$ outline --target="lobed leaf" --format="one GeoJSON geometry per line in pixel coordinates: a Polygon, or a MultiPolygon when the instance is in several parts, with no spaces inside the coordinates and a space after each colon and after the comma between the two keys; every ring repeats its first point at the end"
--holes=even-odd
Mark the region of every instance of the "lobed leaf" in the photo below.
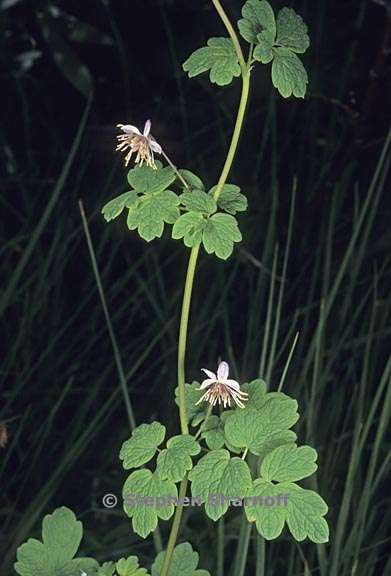
{"type": "Polygon", "coordinates": [[[167,520],[174,514],[174,503],[178,496],[176,485],[172,482],[167,480],[163,480],[157,472],[152,473],[150,470],[144,469],[133,472],[125,482],[123,489],[124,509],[126,513],[132,520],[132,526],[135,533],[145,538],[157,528],[158,518],[167,520]],[[150,501],[144,501],[145,497],[150,501]],[[137,501],[138,497],[142,501],[137,501]]]}
{"type": "Polygon", "coordinates": [[[202,234],[202,241],[207,254],[215,253],[217,257],[226,260],[233,252],[234,243],[242,240],[242,236],[238,227],[238,224],[234,216],[228,214],[218,213],[210,217],[207,221],[202,234]]]}
{"type": "Polygon", "coordinates": [[[184,62],[183,67],[184,71],[187,72],[189,77],[193,77],[210,70],[210,81],[218,85],[222,86],[230,84],[234,77],[239,77],[241,73],[239,62],[232,42],[229,38],[210,38],[207,43],[207,46],[198,49],[184,62]]]}
{"type": "Polygon", "coordinates": [[[190,472],[189,477],[192,483],[191,489],[193,497],[199,497],[204,501],[206,514],[212,519],[216,520],[226,513],[229,503],[227,499],[231,498],[236,499],[246,496],[252,484],[250,470],[246,462],[240,458],[236,457],[231,458],[229,452],[224,449],[212,451],[198,461],[196,465],[190,472]]]}
{"type": "Polygon", "coordinates": [[[317,461],[317,451],[308,446],[303,446],[299,447],[295,444],[286,444],[275,449],[265,456],[262,462],[260,470],[262,477],[267,480],[281,482],[294,482],[309,476],[315,472],[317,468],[316,459],[317,461]]]}
{"type": "Polygon", "coordinates": [[[276,31],[276,23],[273,10],[270,4],[265,0],[247,0],[242,9],[242,13],[243,19],[238,21],[238,27],[240,32],[244,39],[253,44],[257,44],[257,38],[258,34],[265,30],[269,31],[272,36],[272,42],[274,42],[276,31]]]}
{"type": "MultiPolygon", "coordinates": [[[[296,423],[299,417],[297,410],[297,402],[287,396],[281,395],[281,397],[271,397],[259,409],[249,406],[243,409],[234,411],[227,419],[225,423],[225,434],[227,439],[233,446],[244,449],[245,448],[256,455],[261,455],[267,446],[273,443],[273,447],[281,443],[285,443],[287,431],[296,423]]],[[[291,432],[287,437],[291,437],[291,432]]]]}
{"type": "Polygon", "coordinates": [[[120,195],[111,200],[103,206],[102,211],[101,211],[104,217],[107,222],[114,219],[120,215],[125,208],[133,208],[137,204],[138,200],[138,195],[136,191],[132,190],[120,195]]]}
{"type": "Polygon", "coordinates": [[[273,84],[284,98],[294,95],[299,98],[304,98],[308,82],[308,78],[307,73],[301,61],[294,52],[284,47],[274,48],[274,57],[272,65],[272,80],[273,84]]]}
{"type": "Polygon", "coordinates": [[[200,212],[189,212],[180,216],[173,226],[172,233],[172,239],[183,239],[185,246],[190,247],[198,246],[202,240],[202,236],[206,223],[206,221],[200,212]]]}
{"type": "Polygon", "coordinates": [[[139,166],[129,170],[127,178],[130,185],[139,193],[155,194],[164,190],[172,183],[176,180],[176,175],[174,169],[169,166],[163,168],[155,169],[145,165],[139,166]]]}
{"type": "Polygon", "coordinates": [[[150,461],[154,456],[159,445],[163,442],[166,432],[166,428],[158,422],[154,422],[150,424],[142,424],[134,429],[130,438],[122,444],[119,457],[123,462],[123,467],[127,469],[140,467],[150,461]]]}
{"type": "Polygon", "coordinates": [[[179,198],[182,204],[190,211],[198,212],[210,215],[217,211],[217,206],[215,201],[213,197],[209,194],[202,190],[195,189],[190,192],[187,191],[181,194],[179,198]]]}
{"type": "Polygon", "coordinates": [[[134,210],[130,210],[128,215],[127,222],[128,228],[131,230],[137,229],[140,237],[149,242],[157,237],[161,237],[163,233],[165,223],[172,224],[178,219],[180,214],[178,207],[180,201],[178,196],[173,192],[167,189],[150,195],[144,195],[134,210]]]}
{"type": "MultiPolygon", "coordinates": [[[[186,542],[176,546],[173,552],[170,568],[167,576],[210,576],[209,571],[197,569],[198,566],[199,556],[197,552],[193,550],[192,545],[186,542]]],[[[152,576],[160,576],[165,558],[166,552],[162,551],[157,556],[152,566],[151,572],[152,576]]]]}
{"type": "Polygon", "coordinates": [[[170,480],[174,482],[181,481],[189,470],[193,468],[192,456],[199,454],[201,448],[198,442],[190,435],[178,435],[169,439],[167,443],[167,448],[160,452],[157,461],[157,470],[160,476],[164,480],[170,480]]]}
{"type": "Polygon", "coordinates": [[[52,514],[44,516],[42,527],[42,542],[35,539],[30,539],[19,547],[17,551],[17,561],[14,565],[15,571],[21,576],[68,576],[78,576],[83,569],[89,576],[96,572],[98,564],[93,558],[74,558],[80,544],[82,536],[82,525],[71,510],[65,507],[57,508],[52,514]]]}
{"type": "MultiPolygon", "coordinates": [[[[204,191],[205,190],[205,186],[201,178],[189,170],[185,169],[180,169],[179,172],[180,173],[182,177],[191,189],[203,190],[204,191]]],[[[183,185],[184,184],[179,181],[179,183],[183,185]]]]}
{"type": "Polygon", "coordinates": [[[296,484],[287,482],[276,485],[262,479],[256,479],[248,494],[248,505],[244,508],[249,522],[255,521],[258,532],[267,540],[275,539],[280,535],[286,522],[290,531],[296,540],[301,541],[308,537],[312,541],[316,543],[323,543],[328,541],[329,534],[327,522],[323,517],[327,512],[327,505],[317,493],[302,488],[296,484]]]}
{"type": "MultiPolygon", "coordinates": [[[[245,211],[247,208],[247,199],[240,191],[240,187],[232,184],[225,184],[221,192],[217,202],[218,207],[228,213],[234,215],[238,212],[245,211]]],[[[209,192],[209,194],[213,196],[216,186],[213,186],[209,192]]]]}
{"type": "Polygon", "coordinates": [[[310,40],[307,32],[308,29],[301,16],[296,13],[292,8],[284,7],[279,12],[277,18],[277,35],[276,44],[288,48],[294,52],[299,53],[304,53],[308,48],[310,44],[310,40]]]}
{"type": "Polygon", "coordinates": [[[127,558],[122,558],[116,562],[116,571],[119,576],[148,576],[147,569],[139,567],[139,559],[135,556],[131,556],[127,558]]]}

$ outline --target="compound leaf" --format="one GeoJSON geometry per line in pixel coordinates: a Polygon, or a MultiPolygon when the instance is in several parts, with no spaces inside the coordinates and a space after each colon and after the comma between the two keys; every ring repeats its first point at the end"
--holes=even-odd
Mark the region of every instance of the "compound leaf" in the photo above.
{"type": "Polygon", "coordinates": [[[213,197],[204,191],[195,189],[190,192],[187,191],[181,194],[180,197],[181,203],[190,211],[204,213],[209,215],[213,213],[217,210],[217,206],[215,201],[213,197]]]}
{"type": "Polygon", "coordinates": [[[226,419],[225,426],[225,434],[229,443],[238,448],[245,448],[254,454],[259,455],[264,453],[265,447],[272,442],[279,442],[282,436],[285,442],[286,438],[286,434],[290,427],[296,423],[299,417],[297,410],[297,402],[284,395],[269,398],[262,407],[258,409],[250,406],[240,410],[236,410],[226,419]]]}
{"type": "MultiPolygon", "coordinates": [[[[190,543],[185,542],[176,546],[173,553],[170,568],[167,576],[210,576],[209,571],[197,569],[199,558],[198,552],[194,551],[190,543]]],[[[160,576],[165,558],[166,552],[162,551],[157,556],[152,566],[151,572],[152,576],[160,576]]]]}
{"type": "Polygon", "coordinates": [[[123,467],[127,469],[140,467],[150,461],[154,456],[159,445],[163,442],[166,432],[166,428],[158,422],[154,422],[150,424],[142,424],[134,429],[130,438],[123,443],[120,452],[120,458],[123,462],[123,467]]]}
{"type": "Polygon", "coordinates": [[[86,571],[89,576],[96,572],[98,565],[96,561],[90,558],[74,558],[80,544],[82,536],[82,525],[71,510],[65,507],[57,508],[52,514],[44,516],[42,527],[42,542],[35,539],[30,539],[19,547],[17,553],[17,561],[14,566],[16,572],[21,576],[75,576],[79,576],[82,569],[86,571]]]}
{"type": "Polygon", "coordinates": [[[191,470],[193,463],[191,457],[198,454],[201,450],[199,443],[190,435],[178,435],[168,440],[167,444],[167,448],[160,452],[157,461],[157,471],[163,480],[167,479],[177,483],[185,477],[187,471],[191,470]]]}
{"type": "Polygon", "coordinates": [[[307,31],[308,29],[301,16],[296,13],[293,8],[284,7],[279,12],[277,18],[277,35],[276,44],[283,46],[297,53],[303,53],[309,48],[310,40],[307,31]]]}
{"type": "Polygon", "coordinates": [[[116,566],[115,566],[118,576],[148,576],[147,569],[139,567],[139,559],[135,556],[131,556],[127,558],[122,558],[116,562],[116,566]]]}
{"type": "Polygon", "coordinates": [[[125,208],[132,208],[137,203],[138,199],[138,195],[136,191],[132,190],[125,193],[111,200],[102,207],[102,213],[104,217],[107,222],[114,219],[120,215],[125,208]]]}
{"type": "Polygon", "coordinates": [[[143,166],[139,166],[129,170],[127,178],[129,183],[136,192],[143,193],[153,194],[165,190],[169,185],[175,181],[176,177],[175,171],[169,166],[162,168],[154,169],[145,165],[143,166]]]}
{"type": "Polygon", "coordinates": [[[262,479],[256,479],[248,494],[248,503],[245,509],[247,517],[250,522],[255,521],[258,532],[268,540],[276,538],[280,535],[286,522],[294,538],[298,541],[302,541],[307,537],[315,543],[323,543],[328,541],[329,534],[327,522],[323,517],[327,512],[328,508],[325,502],[317,493],[302,488],[296,484],[287,482],[276,485],[262,479]]]}
{"type": "MultiPolygon", "coordinates": [[[[201,397],[203,393],[200,389],[200,385],[197,381],[190,384],[185,382],[185,402],[187,418],[192,424],[194,426],[198,425],[205,417],[207,409],[205,403],[197,404],[201,397]]],[[[179,391],[177,386],[175,392],[175,402],[179,407],[179,391]]]]}
{"type": "Polygon", "coordinates": [[[275,449],[265,456],[262,462],[260,470],[263,478],[270,481],[287,482],[294,482],[309,476],[315,472],[317,468],[316,459],[317,461],[317,451],[308,446],[303,446],[299,447],[295,444],[286,444],[275,449]]]}
{"type": "Polygon", "coordinates": [[[243,19],[239,20],[238,23],[239,30],[244,39],[253,44],[257,44],[257,38],[258,34],[265,30],[269,31],[271,35],[273,44],[276,33],[276,23],[273,10],[270,4],[265,0],[247,0],[242,9],[242,13],[243,19]]]}
{"type": "MultiPolygon", "coordinates": [[[[240,187],[232,184],[225,184],[223,188],[217,201],[218,207],[228,213],[234,215],[238,212],[245,211],[247,208],[247,198],[240,191],[240,187]]],[[[213,186],[209,192],[209,194],[213,196],[216,186],[213,186]]]]}
{"type": "Polygon", "coordinates": [[[242,236],[238,227],[238,224],[234,216],[227,214],[217,213],[210,217],[207,221],[202,234],[202,239],[204,247],[207,253],[215,253],[217,257],[225,260],[232,254],[234,243],[241,241],[242,236]]]}
{"type": "Polygon", "coordinates": [[[272,80],[273,84],[284,98],[286,98],[292,95],[299,98],[304,98],[308,82],[308,78],[307,73],[301,61],[294,52],[287,48],[283,47],[273,48],[274,54],[274,58],[272,64],[272,80]]]}
{"type": "Polygon", "coordinates": [[[178,206],[180,202],[179,197],[173,192],[167,189],[153,194],[146,194],[140,198],[139,202],[135,209],[129,211],[127,222],[128,228],[131,230],[138,229],[139,236],[148,242],[157,237],[161,237],[164,229],[164,223],[173,224],[179,217],[179,211],[178,206]]]}
{"type": "Polygon", "coordinates": [[[174,504],[178,496],[176,485],[172,482],[167,480],[163,480],[156,471],[153,473],[149,470],[144,469],[133,472],[125,482],[123,489],[124,509],[126,513],[132,520],[133,531],[143,538],[145,538],[157,528],[158,518],[168,520],[174,512],[174,504]]]}
{"type": "MultiPolygon", "coordinates": [[[[201,178],[189,170],[185,169],[180,169],[179,172],[180,173],[182,177],[191,189],[204,190],[205,190],[205,186],[201,178]]],[[[183,184],[179,179],[179,182],[182,186],[183,184]]]]}
{"type": "Polygon", "coordinates": [[[230,84],[234,77],[240,76],[241,71],[237,56],[232,41],[228,38],[210,38],[207,43],[207,46],[198,49],[184,62],[183,67],[184,71],[188,73],[189,77],[193,77],[210,70],[210,81],[218,85],[222,86],[230,84]]]}
{"type": "Polygon", "coordinates": [[[196,465],[190,472],[189,477],[192,483],[191,488],[193,497],[198,496],[204,501],[206,514],[212,519],[216,520],[226,513],[229,505],[229,498],[235,499],[246,496],[247,492],[251,487],[251,475],[250,470],[246,462],[240,458],[236,457],[231,458],[229,452],[224,449],[212,451],[198,461],[196,465]]]}
{"type": "Polygon", "coordinates": [[[201,426],[201,437],[205,440],[207,445],[210,450],[216,450],[220,449],[224,446],[225,442],[224,431],[224,424],[218,416],[214,415],[210,415],[201,426]]]}
{"type": "Polygon", "coordinates": [[[206,221],[200,212],[187,212],[189,213],[182,214],[175,223],[172,230],[172,239],[178,239],[183,238],[185,246],[190,247],[198,246],[201,242],[202,238],[202,234],[206,224],[206,221]]]}

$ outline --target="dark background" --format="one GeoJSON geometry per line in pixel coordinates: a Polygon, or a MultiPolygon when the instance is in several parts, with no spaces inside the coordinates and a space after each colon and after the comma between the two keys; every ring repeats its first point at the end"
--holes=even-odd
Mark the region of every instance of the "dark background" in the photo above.
{"type": "MultiPolygon", "coordinates": [[[[210,186],[216,184],[228,145],[240,92],[239,79],[226,89],[209,84],[206,74],[190,81],[182,71],[181,63],[211,36],[227,35],[209,1],[13,1],[0,3],[1,49],[1,270],[2,358],[0,420],[6,423],[9,439],[0,456],[2,496],[1,513],[4,575],[10,573],[16,546],[37,531],[43,514],[62,504],[72,507],[87,525],[85,550],[103,560],[131,551],[150,561],[152,547],[135,539],[120,509],[109,512],[101,508],[101,496],[107,492],[119,493],[124,479],[117,456],[121,442],[129,435],[118,375],[80,218],[78,199],[83,199],[109,309],[138,422],[160,419],[174,434],[179,419],[172,398],[176,377],[176,338],[187,251],[166,232],[162,241],[148,244],[126,229],[124,218],[107,225],[99,213],[104,202],[127,190],[122,158],[114,152],[117,122],[141,126],[150,117],[154,136],[177,165],[198,172],[210,186]],[[74,154],[70,152],[87,105],[89,115],[74,154]]],[[[311,46],[303,57],[310,79],[306,100],[282,100],[271,87],[269,65],[254,69],[249,110],[237,158],[229,180],[240,185],[249,202],[249,210],[239,218],[244,241],[227,263],[201,254],[191,319],[187,379],[200,379],[199,367],[213,367],[221,355],[227,358],[241,381],[261,375],[276,389],[296,331],[301,334],[285,387],[302,406],[301,438],[320,451],[319,489],[329,504],[333,534],[329,559],[337,557],[338,574],[349,574],[356,558],[357,574],[391,573],[385,559],[390,520],[385,486],[389,445],[381,434],[376,464],[380,471],[367,510],[358,516],[353,500],[348,501],[348,522],[341,515],[351,454],[357,454],[350,494],[369,498],[366,472],[380,427],[389,422],[388,398],[390,335],[390,263],[389,152],[384,147],[390,124],[390,67],[391,9],[388,0],[273,2],[275,9],[290,4],[309,25],[311,46]],[[297,187],[287,268],[284,274],[294,177],[297,187]],[[357,452],[356,433],[367,422],[369,426],[363,449],[357,452]],[[348,540],[351,525],[363,530],[355,543],[348,540]],[[269,325],[267,310],[274,277],[274,303],[269,325]],[[335,541],[347,543],[338,557],[335,541]]],[[[289,550],[292,574],[302,573],[302,556],[288,539],[270,549],[268,573],[287,574],[279,550],[289,550]]],[[[202,551],[215,536],[213,528],[191,512],[183,532],[202,551]]],[[[241,1],[228,0],[223,4],[234,21],[240,17],[241,1]]],[[[311,570],[319,566],[313,548],[303,550],[311,570]]],[[[226,530],[234,540],[239,526],[234,517],[226,530]]],[[[213,557],[202,564],[213,572],[213,557]]]]}

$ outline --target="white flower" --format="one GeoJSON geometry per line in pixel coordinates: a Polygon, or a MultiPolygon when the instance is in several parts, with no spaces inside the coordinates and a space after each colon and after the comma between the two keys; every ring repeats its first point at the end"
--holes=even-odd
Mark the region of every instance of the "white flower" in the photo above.
{"type": "Polygon", "coordinates": [[[141,166],[145,160],[147,165],[155,169],[157,168],[154,159],[154,153],[161,154],[162,152],[162,148],[150,134],[151,125],[151,121],[147,119],[142,134],[136,126],[119,124],[116,126],[121,129],[123,133],[117,136],[118,144],[115,150],[123,152],[129,149],[129,150],[125,158],[125,166],[127,166],[133,153],[137,152],[135,163],[141,166]]]}
{"type": "Polygon", "coordinates": [[[224,407],[231,406],[231,397],[240,408],[244,408],[243,402],[247,400],[248,394],[240,390],[240,386],[237,381],[228,378],[229,374],[229,366],[227,362],[223,361],[218,364],[217,375],[206,368],[201,370],[209,377],[201,383],[200,390],[207,390],[205,392],[196,404],[198,404],[204,400],[209,402],[212,406],[223,403],[224,407]]]}

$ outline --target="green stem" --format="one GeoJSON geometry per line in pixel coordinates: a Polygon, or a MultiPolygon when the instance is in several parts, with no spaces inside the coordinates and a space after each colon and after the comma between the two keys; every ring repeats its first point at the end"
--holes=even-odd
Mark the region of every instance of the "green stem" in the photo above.
{"type": "Polygon", "coordinates": [[[181,430],[182,434],[189,434],[186,410],[185,395],[185,360],[187,337],[187,333],[192,291],[194,279],[195,269],[199,251],[199,246],[195,246],[191,251],[188,266],[184,291],[181,316],[178,347],[178,367],[177,365],[178,375],[179,407],[181,430]]]}
{"type": "Polygon", "coordinates": [[[219,0],[212,0],[213,5],[214,3],[215,8],[224,24],[230,36],[234,46],[243,74],[247,69],[246,63],[243,54],[238,37],[230,21],[221,4],[219,0]]]}
{"type": "Polygon", "coordinates": [[[224,185],[228,177],[231,168],[238,144],[240,135],[242,129],[245,112],[248,99],[250,83],[250,73],[247,69],[243,71],[242,80],[242,89],[238,112],[229,150],[217,185],[214,194],[214,199],[217,201],[220,195],[224,185]]]}
{"type": "Polygon", "coordinates": [[[183,510],[183,505],[179,504],[184,498],[186,494],[188,480],[186,476],[181,482],[179,490],[178,499],[179,501],[175,511],[173,522],[170,533],[165,556],[160,576],[167,576],[171,563],[172,556],[175,546],[179,530],[179,528],[183,510]]]}
{"type": "Polygon", "coordinates": [[[223,576],[224,572],[224,531],[225,533],[224,526],[224,515],[218,521],[218,529],[217,552],[217,576],[223,576]]]}
{"type": "MultiPolygon", "coordinates": [[[[242,91],[236,121],[230,145],[227,155],[214,195],[215,200],[218,199],[229,174],[235,155],[239,140],[249,93],[250,79],[249,65],[245,62],[239,41],[231,23],[223,9],[219,0],[211,0],[228,31],[234,45],[242,71],[242,91]]],[[[181,429],[182,434],[188,434],[189,432],[185,401],[185,360],[188,324],[192,292],[196,265],[200,246],[191,249],[187,272],[183,299],[179,334],[178,351],[178,375],[179,409],[181,429]]],[[[183,507],[179,504],[176,509],[168,543],[164,562],[160,576],[167,576],[169,571],[178,533],[183,507]]],[[[180,498],[185,496],[187,485],[187,477],[181,482],[179,494],[180,498]]]]}

